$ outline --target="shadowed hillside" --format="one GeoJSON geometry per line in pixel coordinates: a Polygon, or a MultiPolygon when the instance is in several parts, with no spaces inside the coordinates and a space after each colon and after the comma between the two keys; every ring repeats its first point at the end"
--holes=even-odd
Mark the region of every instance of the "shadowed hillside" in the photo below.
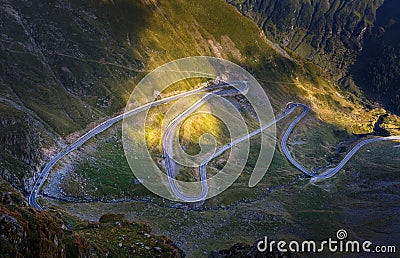
{"type": "Polygon", "coordinates": [[[377,20],[374,25],[373,29],[370,30],[366,36],[365,43],[362,51],[351,70],[355,83],[362,88],[369,98],[382,104],[393,112],[400,114],[400,22],[400,2],[395,0],[388,0],[377,10],[377,20]]]}
{"type": "Polygon", "coordinates": [[[361,1],[327,0],[320,1],[264,0],[226,0],[245,15],[253,19],[269,38],[294,51],[301,56],[319,65],[342,84],[343,89],[354,94],[370,107],[371,101],[375,101],[391,111],[399,114],[400,110],[399,83],[400,74],[398,58],[400,46],[399,27],[399,2],[395,0],[361,1]]]}
{"type": "Polygon", "coordinates": [[[255,21],[268,37],[294,51],[303,57],[316,63],[325,69],[331,74],[339,78],[344,75],[358,53],[362,48],[364,33],[374,24],[376,13],[376,9],[382,4],[383,0],[377,1],[372,0],[360,1],[334,0],[311,1],[303,0],[299,1],[287,0],[227,0],[227,2],[237,7],[241,12],[255,21]]]}

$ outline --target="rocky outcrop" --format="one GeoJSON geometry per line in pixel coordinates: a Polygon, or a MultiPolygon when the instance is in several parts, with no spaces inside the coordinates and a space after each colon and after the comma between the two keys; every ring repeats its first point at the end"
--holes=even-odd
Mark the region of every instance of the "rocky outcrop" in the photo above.
{"type": "Polygon", "coordinates": [[[111,214],[102,216],[99,222],[90,222],[81,220],[61,211],[38,211],[28,207],[24,198],[6,182],[0,179],[0,255],[7,257],[104,257],[110,255],[118,257],[125,257],[134,255],[143,256],[184,257],[183,252],[168,238],[151,234],[151,228],[147,225],[125,221],[123,216],[111,214]]]}
{"type": "Polygon", "coordinates": [[[29,189],[33,182],[34,173],[39,170],[43,159],[43,154],[42,149],[46,143],[51,144],[55,143],[45,135],[43,129],[40,128],[35,120],[27,114],[8,105],[0,102],[0,160],[1,164],[0,169],[0,175],[6,180],[23,191],[29,189]]]}
{"type": "Polygon", "coordinates": [[[266,258],[283,258],[298,257],[294,253],[286,252],[284,253],[279,251],[276,245],[273,245],[273,251],[268,250],[263,252],[261,252],[257,249],[257,245],[258,241],[252,245],[238,243],[229,248],[230,249],[217,250],[210,253],[209,258],[220,258],[231,257],[235,257],[266,258]]]}

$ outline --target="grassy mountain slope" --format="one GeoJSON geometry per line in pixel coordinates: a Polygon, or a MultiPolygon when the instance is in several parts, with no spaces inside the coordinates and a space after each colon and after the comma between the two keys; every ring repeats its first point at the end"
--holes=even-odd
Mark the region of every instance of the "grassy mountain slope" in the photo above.
{"type": "MultiPolygon", "coordinates": [[[[365,110],[354,96],[341,91],[336,84],[328,80],[326,74],[316,66],[293,54],[291,59],[284,57],[267,39],[261,30],[250,20],[244,17],[233,7],[221,0],[190,1],[148,0],[115,0],[93,1],[61,0],[33,5],[26,1],[2,1],[1,10],[4,18],[1,37],[1,65],[5,67],[1,90],[2,104],[1,114],[2,124],[2,162],[8,162],[2,169],[2,176],[15,174],[16,179],[11,179],[14,185],[27,189],[32,182],[28,180],[63,143],[71,142],[90,127],[115,113],[121,112],[134,85],[151,69],[174,59],[195,55],[209,55],[229,59],[249,70],[260,82],[269,96],[276,113],[280,113],[288,101],[301,101],[312,107],[312,113],[297,127],[291,139],[290,147],[297,159],[308,167],[327,165],[334,154],[338,143],[353,133],[366,133],[372,131],[374,123],[384,111],[380,109],[365,110]],[[31,146],[23,151],[15,146],[31,146]],[[20,158],[24,155],[34,155],[25,160],[20,158]],[[27,56],[31,59],[20,59],[18,55],[27,56]]],[[[337,196],[317,186],[293,186],[299,172],[291,166],[277,147],[274,160],[267,175],[256,188],[247,188],[248,179],[257,154],[251,154],[246,170],[234,185],[224,193],[206,203],[203,211],[167,208],[162,205],[169,205],[133,183],[133,176],[123,154],[119,124],[69,156],[53,171],[56,177],[64,165],[67,169],[63,170],[60,181],[69,196],[81,200],[95,200],[134,199],[140,197],[136,202],[124,204],[116,203],[69,203],[63,204],[72,212],[84,217],[96,217],[108,211],[120,210],[134,220],[145,220],[157,227],[157,233],[174,236],[185,249],[197,256],[202,253],[202,248],[212,250],[238,242],[252,243],[267,232],[288,236],[288,231],[299,233],[299,225],[305,225],[315,237],[328,231],[317,227],[320,222],[333,227],[344,215],[335,216],[326,210],[340,201],[347,189],[343,187],[337,196]],[[307,215],[320,216],[317,220],[308,220],[307,215]]],[[[382,126],[395,133],[399,126],[398,118],[390,115],[382,126]]],[[[348,173],[333,182],[345,186],[348,174],[358,177],[351,166],[348,173]]],[[[290,122],[289,118],[278,125],[278,141],[290,122]]],[[[42,202],[49,207],[52,198],[42,198],[42,202]]],[[[253,150],[257,151],[257,139],[253,139],[253,150]]],[[[223,161],[212,165],[217,168],[222,165],[223,161]]]]}
{"type": "Polygon", "coordinates": [[[293,62],[283,57],[273,49],[260,30],[223,1],[210,0],[206,3],[197,3],[186,1],[88,1],[63,0],[34,5],[28,2],[2,0],[1,55],[0,64],[2,68],[1,84],[3,132],[12,132],[12,128],[7,122],[7,113],[22,113],[17,122],[24,124],[36,124],[40,126],[17,132],[3,136],[1,156],[6,168],[17,162],[15,177],[8,169],[2,169],[2,175],[12,180],[13,185],[27,189],[32,182],[28,179],[44,164],[43,157],[55,151],[67,141],[75,138],[92,122],[101,120],[121,110],[136,82],[149,70],[174,59],[194,55],[208,55],[230,59],[251,71],[264,85],[274,107],[281,108],[287,100],[303,100],[314,103],[317,115],[328,122],[337,123],[351,131],[367,131],[377,114],[367,114],[345,96],[335,94],[337,88],[323,78],[321,71],[313,65],[293,62]],[[7,137],[22,138],[20,142],[6,141],[7,137]],[[23,151],[16,148],[17,144],[31,146],[23,151]],[[354,116],[361,122],[353,126],[354,116]],[[31,157],[27,162],[23,156],[31,157]],[[36,133],[42,141],[37,140],[36,133]]]}
{"type": "Polygon", "coordinates": [[[101,119],[121,110],[133,85],[125,80],[137,75],[143,65],[130,54],[126,45],[126,34],[122,37],[119,30],[125,26],[129,26],[129,30],[124,31],[134,39],[146,14],[140,10],[141,6],[134,4],[110,7],[101,3],[91,6],[90,2],[83,2],[56,1],[37,4],[23,1],[2,1],[0,7],[1,18],[0,59],[1,75],[0,80],[2,135],[1,159],[4,165],[1,169],[1,174],[22,189],[27,189],[32,182],[28,180],[42,166],[44,158],[54,151],[54,147],[62,146],[66,137],[72,133],[87,127],[89,123],[101,119]],[[142,20],[137,21],[129,15],[121,19],[120,13],[126,11],[130,13],[139,12],[142,20]],[[95,14],[99,10],[103,15],[99,20],[95,14]],[[13,165],[12,171],[5,169],[13,165]],[[10,115],[15,122],[9,122],[10,115]],[[90,14],[84,9],[90,9],[90,14]],[[19,176],[14,177],[12,172],[19,176]]]}
{"type": "MultiPolygon", "coordinates": [[[[265,89],[278,115],[288,101],[301,101],[310,105],[314,113],[309,116],[309,128],[297,131],[301,135],[311,140],[306,152],[300,151],[295,155],[310,166],[316,166],[315,162],[323,164],[328,161],[317,157],[326,155],[326,149],[333,153],[337,143],[349,133],[367,133],[372,131],[374,123],[384,111],[378,109],[370,111],[364,110],[351,95],[341,92],[335,84],[325,79],[325,74],[317,66],[301,60],[297,61],[286,58],[275,50],[259,28],[248,19],[242,16],[232,7],[222,1],[210,0],[207,4],[184,1],[144,1],[140,2],[122,1],[105,1],[100,4],[95,2],[71,3],[72,7],[85,10],[80,12],[90,17],[96,16],[96,21],[104,21],[110,14],[108,10],[121,10],[117,13],[119,19],[126,20],[133,19],[131,26],[136,26],[135,20],[142,20],[141,30],[137,32],[135,40],[128,38],[130,26],[121,26],[114,35],[117,42],[143,64],[143,70],[150,70],[169,61],[192,55],[210,55],[229,59],[241,65],[253,73],[265,89]],[[136,8],[141,7],[142,12],[133,13],[121,11],[136,8]],[[323,126],[322,131],[329,137],[324,137],[319,126],[323,126]]],[[[81,176],[71,173],[66,176],[68,195],[89,198],[93,197],[103,199],[120,199],[136,196],[137,192],[132,189],[132,175],[125,161],[120,140],[112,135],[106,140],[93,139],[90,143],[86,154],[78,152],[77,156],[85,156],[77,167],[90,179],[87,184],[80,180],[81,176]],[[95,155],[95,161],[88,158],[95,155]],[[109,175],[103,178],[102,174],[109,175]]],[[[129,85],[138,80],[141,75],[120,82],[124,85],[129,85]]],[[[189,128],[184,135],[197,135],[189,128]]],[[[283,123],[279,128],[281,133],[287,124],[283,123]]],[[[113,29],[114,24],[109,24],[106,28],[113,29]]],[[[395,123],[388,119],[387,124],[395,123]]],[[[160,144],[159,137],[155,142],[160,144]]],[[[203,129],[200,124],[198,131],[203,129]]],[[[160,135],[157,131],[153,135],[160,135]]],[[[119,131],[112,133],[118,135],[119,131]]],[[[274,166],[279,167],[278,162],[274,166]]]]}

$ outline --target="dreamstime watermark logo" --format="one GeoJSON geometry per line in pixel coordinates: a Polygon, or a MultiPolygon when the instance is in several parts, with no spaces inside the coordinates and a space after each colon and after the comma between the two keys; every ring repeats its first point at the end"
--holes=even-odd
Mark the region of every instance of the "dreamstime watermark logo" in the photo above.
{"type": "Polygon", "coordinates": [[[309,253],[320,253],[324,252],[339,253],[358,253],[362,252],[369,253],[396,253],[396,245],[375,245],[370,241],[367,240],[362,242],[354,240],[346,240],[348,236],[347,231],[343,229],[339,229],[336,233],[336,239],[329,238],[326,240],[318,242],[313,240],[301,241],[303,242],[295,241],[269,241],[267,237],[257,243],[257,247],[258,251],[263,252],[274,252],[275,248],[280,252],[309,253]]]}
{"type": "MultiPolygon", "coordinates": [[[[144,186],[157,195],[174,201],[193,202],[203,200],[217,195],[226,189],[236,180],[243,170],[249,156],[251,131],[248,127],[244,114],[254,117],[254,121],[258,121],[260,126],[270,123],[275,117],[267,95],[255,78],[241,67],[231,62],[221,59],[209,57],[192,57],[176,60],[166,64],[156,69],[142,79],[133,91],[125,109],[123,124],[123,146],[129,165],[135,176],[144,186]],[[186,150],[187,146],[182,146],[179,133],[185,121],[203,114],[210,115],[223,124],[229,132],[230,142],[222,146],[218,146],[217,141],[211,133],[204,133],[199,139],[200,152],[191,156],[186,150]],[[222,155],[226,159],[223,167],[216,173],[207,175],[207,165],[215,158],[222,155]],[[185,167],[197,172],[199,180],[193,182],[176,180],[177,175],[183,172],[185,167]],[[193,88],[184,81],[195,79],[204,82],[193,88]],[[157,155],[151,146],[152,142],[160,143],[161,147],[157,155]],[[242,95],[240,102],[233,97],[238,95],[242,95]]],[[[275,146],[275,126],[273,123],[260,134],[258,159],[249,180],[249,186],[253,187],[260,181],[265,174],[271,162],[275,146]]]]}

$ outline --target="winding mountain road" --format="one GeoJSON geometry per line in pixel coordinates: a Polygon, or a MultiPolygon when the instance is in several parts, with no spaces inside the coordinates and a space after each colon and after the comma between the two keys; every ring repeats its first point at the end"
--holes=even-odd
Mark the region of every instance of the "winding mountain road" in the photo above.
{"type": "Polygon", "coordinates": [[[389,136],[387,137],[383,137],[367,139],[358,143],[357,145],[350,150],[342,161],[336,166],[332,168],[330,168],[320,174],[316,175],[315,175],[311,178],[311,182],[315,182],[320,180],[327,179],[332,177],[340,171],[355,153],[362,147],[367,144],[380,141],[389,141],[400,140],[400,136],[389,136]]]}
{"type": "Polygon", "coordinates": [[[28,201],[30,205],[39,210],[43,210],[37,201],[37,197],[39,190],[44,183],[48,176],[51,170],[57,162],[69,153],[75,150],[82,145],[91,138],[96,135],[104,131],[113,125],[117,122],[120,121],[126,117],[129,117],[133,115],[148,109],[154,106],[160,105],[177,99],[182,98],[205,91],[220,91],[221,88],[225,88],[230,87],[230,84],[224,83],[218,84],[218,88],[214,85],[210,86],[206,83],[200,87],[196,89],[172,96],[159,100],[145,104],[127,112],[107,120],[97,126],[86,133],[82,136],[75,142],[51,159],[49,163],[43,168],[38,178],[35,182],[28,197],[28,201]]]}
{"type": "Polygon", "coordinates": [[[247,82],[234,82],[230,85],[239,85],[239,87],[234,89],[221,90],[210,93],[203,96],[203,97],[188,108],[182,113],[173,119],[169,124],[165,132],[162,143],[163,149],[164,166],[166,169],[170,186],[172,191],[178,198],[187,202],[196,202],[203,199],[207,196],[208,190],[207,179],[206,175],[205,170],[200,170],[201,193],[197,196],[188,196],[182,193],[178,188],[176,184],[175,173],[176,165],[174,159],[168,154],[173,153],[172,148],[173,134],[172,134],[177,125],[187,118],[191,114],[211,98],[217,95],[230,95],[241,94],[242,91],[248,91],[247,82]]]}
{"type": "Polygon", "coordinates": [[[118,116],[112,118],[100,124],[82,136],[74,143],[52,158],[48,164],[44,167],[34,185],[28,198],[29,204],[39,210],[43,210],[37,201],[37,197],[39,190],[49,175],[50,171],[59,160],[82,145],[92,137],[104,131],[122,119],[133,115],[155,106],[205,91],[211,92],[205,95],[198,101],[170,122],[163,140],[163,151],[164,161],[171,189],[176,196],[181,199],[188,202],[194,202],[203,200],[206,198],[208,190],[206,174],[206,167],[210,161],[224,152],[233,146],[260,133],[272,125],[278,122],[290,114],[298,107],[302,108],[303,112],[295,118],[295,120],[290,124],[283,137],[281,143],[283,153],[292,165],[311,178],[311,182],[329,178],[337,174],[356,152],[363,146],[369,143],[380,141],[385,141],[400,140],[400,136],[394,136],[373,138],[362,141],[355,146],[336,167],[328,169],[320,174],[317,174],[307,169],[295,160],[291,154],[287,146],[287,142],[290,135],[294,128],[310,110],[306,105],[299,103],[288,103],[285,111],[274,120],[247,135],[232,141],[219,149],[212,155],[204,160],[199,167],[200,178],[202,186],[202,191],[200,195],[196,196],[187,196],[179,191],[176,185],[174,173],[175,169],[175,164],[172,158],[167,154],[172,152],[166,150],[164,146],[170,146],[171,134],[176,125],[183,120],[208,100],[214,94],[218,95],[225,94],[238,94],[238,91],[232,90],[223,90],[234,84],[246,84],[246,82],[236,82],[232,83],[222,83],[210,86],[206,84],[199,88],[149,103],[143,105],[118,116]]]}

